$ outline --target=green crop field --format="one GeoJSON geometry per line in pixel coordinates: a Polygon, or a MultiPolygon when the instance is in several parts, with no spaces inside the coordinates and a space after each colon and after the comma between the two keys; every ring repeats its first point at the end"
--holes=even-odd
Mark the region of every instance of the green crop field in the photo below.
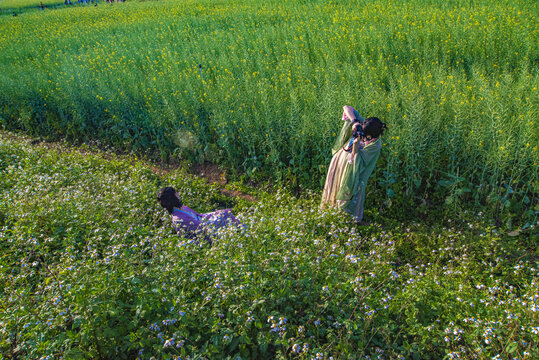
{"type": "Polygon", "coordinates": [[[0,126],[51,139],[65,138],[77,142],[93,140],[141,153],[153,153],[167,161],[214,162],[259,181],[268,177],[279,183],[319,188],[327,170],[332,142],[339,127],[343,104],[353,105],[365,116],[378,116],[389,124],[382,156],[370,187],[384,205],[429,212],[432,205],[447,204],[447,210],[481,206],[506,222],[533,223],[537,209],[539,145],[538,115],[539,7],[537,1],[348,1],[150,1],[61,7],[37,12],[37,1],[1,0],[6,8],[22,7],[16,18],[7,10],[0,15],[0,126]]]}
{"type": "Polygon", "coordinates": [[[539,212],[539,73],[539,2],[529,0],[363,0],[305,1],[279,0],[169,0],[85,3],[45,0],[41,11],[38,0],[0,0],[0,359],[539,359],[537,216],[539,212]],[[367,225],[359,226],[342,212],[319,209],[320,195],[345,103],[354,106],[362,116],[377,116],[388,124],[381,155],[367,187],[366,211],[367,225]],[[242,224],[218,231],[213,247],[201,246],[174,233],[169,215],[155,202],[158,188],[169,185],[176,187],[187,205],[201,212],[230,207],[242,224]],[[212,185],[188,173],[195,164],[215,164],[231,182],[212,185]]]}

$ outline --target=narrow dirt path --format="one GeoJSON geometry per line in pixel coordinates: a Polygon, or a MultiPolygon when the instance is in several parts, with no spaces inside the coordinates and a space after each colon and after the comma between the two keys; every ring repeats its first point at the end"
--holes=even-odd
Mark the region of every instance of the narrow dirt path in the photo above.
{"type": "MultiPolygon", "coordinates": [[[[179,164],[168,164],[164,163],[158,164],[151,160],[137,157],[135,160],[132,154],[127,154],[119,151],[117,152],[102,149],[95,145],[89,144],[85,144],[78,146],[65,142],[48,141],[31,137],[24,134],[19,134],[0,130],[0,137],[2,138],[28,141],[31,146],[36,146],[45,148],[52,151],[67,152],[65,151],[76,152],[82,155],[94,155],[109,160],[116,158],[121,160],[130,162],[139,161],[150,168],[153,173],[160,176],[176,171],[182,168],[179,164]]],[[[258,201],[254,196],[237,190],[233,190],[224,188],[229,181],[226,170],[221,169],[217,164],[204,163],[206,164],[192,164],[187,170],[188,174],[199,178],[203,178],[211,185],[215,184],[219,187],[222,194],[231,198],[240,198],[252,202],[258,201]]]]}

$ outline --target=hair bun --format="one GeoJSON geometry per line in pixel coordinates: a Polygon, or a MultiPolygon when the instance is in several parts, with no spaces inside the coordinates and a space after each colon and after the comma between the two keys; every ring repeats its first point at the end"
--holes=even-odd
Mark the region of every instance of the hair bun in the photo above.
{"type": "Polygon", "coordinates": [[[387,124],[386,123],[382,123],[382,128],[385,129],[387,128],[387,124]]]}

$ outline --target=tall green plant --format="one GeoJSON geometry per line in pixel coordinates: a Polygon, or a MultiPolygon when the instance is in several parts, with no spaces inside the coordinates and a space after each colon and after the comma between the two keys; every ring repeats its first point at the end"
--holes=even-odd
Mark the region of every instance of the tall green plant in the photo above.
{"type": "Polygon", "coordinates": [[[537,206],[537,109],[538,61],[536,3],[522,0],[515,3],[483,1],[468,3],[390,1],[356,2],[345,0],[330,2],[218,2],[209,0],[181,2],[131,2],[117,6],[65,7],[52,11],[23,13],[20,17],[0,17],[0,119],[2,126],[52,138],[67,138],[74,141],[99,140],[119,148],[155,152],[163,160],[213,161],[255,178],[270,175],[273,179],[318,188],[325,175],[330,156],[329,150],[339,126],[342,104],[354,105],[363,116],[379,116],[389,124],[384,151],[371,186],[388,202],[388,191],[378,184],[384,170],[392,174],[403,197],[391,199],[394,204],[468,204],[485,207],[503,216],[532,216],[537,206]],[[503,201],[502,184],[509,184],[514,191],[503,201]],[[454,177],[463,178],[463,185],[443,186],[454,177]]]}

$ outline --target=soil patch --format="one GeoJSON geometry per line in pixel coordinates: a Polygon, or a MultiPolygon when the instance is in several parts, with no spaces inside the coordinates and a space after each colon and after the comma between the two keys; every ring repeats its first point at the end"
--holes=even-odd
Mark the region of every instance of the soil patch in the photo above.
{"type": "MultiPolygon", "coordinates": [[[[228,180],[226,170],[221,169],[218,165],[209,163],[205,163],[203,164],[193,164],[189,170],[189,173],[196,175],[198,177],[205,178],[209,184],[218,184],[219,186],[223,186],[227,184],[228,180]]],[[[221,189],[221,193],[227,197],[236,198],[241,198],[248,201],[252,202],[257,201],[253,196],[241,192],[236,190],[221,189]]]]}
{"type": "Polygon", "coordinates": [[[219,168],[219,166],[215,164],[207,163],[202,164],[194,164],[190,167],[189,172],[200,177],[204,178],[211,184],[217,184],[222,186],[226,185],[227,181],[226,171],[219,168]]]}

